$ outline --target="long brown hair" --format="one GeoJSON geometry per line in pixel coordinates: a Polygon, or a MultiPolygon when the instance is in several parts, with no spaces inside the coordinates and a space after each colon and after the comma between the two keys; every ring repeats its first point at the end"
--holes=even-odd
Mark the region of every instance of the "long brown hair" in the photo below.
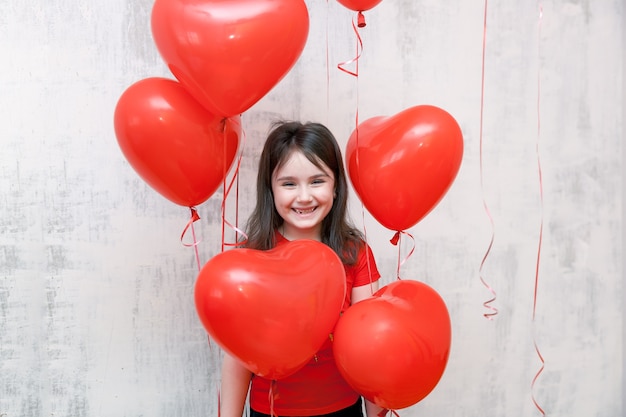
{"type": "Polygon", "coordinates": [[[331,210],[322,222],[321,240],[335,251],[345,264],[353,265],[364,242],[362,233],[353,226],[349,219],[347,210],[348,186],[340,148],[332,132],[322,124],[312,122],[304,123],[293,121],[283,121],[274,123],[265,143],[260,157],[257,177],[256,192],[257,197],[255,207],[248,220],[247,227],[247,241],[242,245],[251,249],[268,250],[275,246],[275,231],[283,222],[275,208],[271,182],[274,171],[282,165],[293,151],[301,152],[311,163],[323,169],[323,164],[333,172],[335,180],[335,196],[331,210]]]}

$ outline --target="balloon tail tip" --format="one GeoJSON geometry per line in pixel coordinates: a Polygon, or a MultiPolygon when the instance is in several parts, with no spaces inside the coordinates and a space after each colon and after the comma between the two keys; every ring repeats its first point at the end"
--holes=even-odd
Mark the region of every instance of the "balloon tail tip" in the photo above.
{"type": "Polygon", "coordinates": [[[365,17],[361,11],[358,12],[357,21],[357,26],[360,28],[362,28],[366,26],[366,24],[365,17]]]}

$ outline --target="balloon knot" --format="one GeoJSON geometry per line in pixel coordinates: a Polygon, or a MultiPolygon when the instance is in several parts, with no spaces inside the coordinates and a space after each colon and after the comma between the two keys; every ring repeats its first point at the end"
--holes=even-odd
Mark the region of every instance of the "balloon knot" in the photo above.
{"type": "Polygon", "coordinates": [[[390,241],[390,243],[394,245],[395,246],[397,246],[400,236],[401,231],[397,231],[394,235],[390,241]]]}
{"type": "Polygon", "coordinates": [[[190,221],[192,222],[196,222],[194,221],[200,220],[200,218],[195,207],[190,207],[191,215],[191,217],[190,221]]]}
{"type": "Polygon", "coordinates": [[[360,28],[362,28],[366,26],[365,17],[361,11],[359,11],[357,17],[357,26],[360,28]]]}
{"type": "MultiPolygon", "coordinates": [[[[190,228],[192,232],[193,238],[193,244],[188,244],[182,243],[186,246],[191,246],[196,247],[198,243],[196,240],[195,233],[193,230],[193,223],[200,219],[200,218],[195,207],[190,207],[191,216],[185,227],[182,232],[180,239],[182,242],[185,235],[190,228]]],[[[200,269],[200,265],[198,262],[198,269],[200,269]]],[[[196,255],[197,257],[197,252],[196,255]]]]}

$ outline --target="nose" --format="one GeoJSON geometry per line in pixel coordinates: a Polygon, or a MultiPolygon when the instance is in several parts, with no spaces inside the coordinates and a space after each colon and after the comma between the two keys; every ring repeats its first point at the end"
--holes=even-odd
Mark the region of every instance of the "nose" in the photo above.
{"type": "Polygon", "coordinates": [[[308,187],[300,187],[298,191],[297,200],[299,202],[308,202],[312,200],[312,195],[308,187]]]}

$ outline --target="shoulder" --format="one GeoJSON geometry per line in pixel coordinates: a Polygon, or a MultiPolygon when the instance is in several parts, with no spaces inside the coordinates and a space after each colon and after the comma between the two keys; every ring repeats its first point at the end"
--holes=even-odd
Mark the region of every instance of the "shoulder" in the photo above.
{"type": "Polygon", "coordinates": [[[363,262],[367,262],[369,260],[374,260],[374,257],[373,252],[371,248],[367,242],[363,241],[362,241],[360,247],[359,245],[358,254],[358,258],[357,258],[359,263],[363,262]]]}
{"type": "Polygon", "coordinates": [[[351,284],[351,287],[356,287],[369,284],[378,280],[381,276],[371,249],[367,242],[363,241],[362,242],[357,254],[355,263],[351,265],[346,265],[346,273],[348,280],[351,284]]]}
{"type": "Polygon", "coordinates": [[[352,267],[358,269],[369,264],[375,264],[375,258],[372,250],[369,244],[365,240],[361,239],[350,244],[353,246],[351,248],[355,256],[354,259],[355,261],[352,267]]]}

